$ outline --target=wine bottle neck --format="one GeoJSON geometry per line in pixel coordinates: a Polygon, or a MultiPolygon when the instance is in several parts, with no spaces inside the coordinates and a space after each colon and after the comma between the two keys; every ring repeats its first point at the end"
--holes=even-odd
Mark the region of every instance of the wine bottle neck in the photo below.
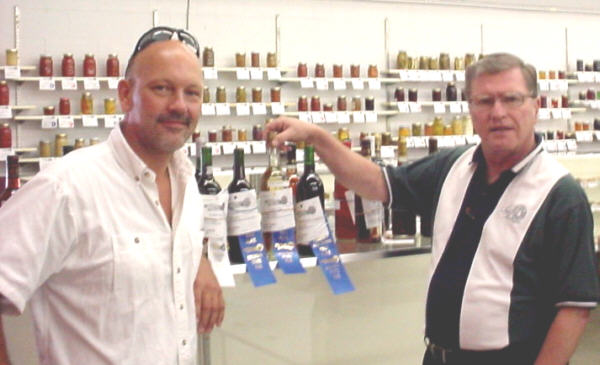
{"type": "Polygon", "coordinates": [[[242,153],[236,153],[234,159],[234,179],[238,180],[241,179],[245,179],[244,157],[242,153]]]}

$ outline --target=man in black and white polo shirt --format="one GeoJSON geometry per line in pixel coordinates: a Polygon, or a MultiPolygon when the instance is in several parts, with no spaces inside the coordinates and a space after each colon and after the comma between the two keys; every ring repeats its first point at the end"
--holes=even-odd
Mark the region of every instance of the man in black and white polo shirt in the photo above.
{"type": "Polygon", "coordinates": [[[534,132],[539,106],[535,69],[511,54],[492,54],[469,67],[466,74],[466,91],[475,130],[481,138],[480,145],[447,150],[405,166],[380,168],[346,149],[322,128],[289,118],[279,118],[267,126],[267,130],[281,131],[273,143],[278,146],[285,140],[306,141],[315,145],[316,151],[341,183],[366,198],[389,202],[392,207],[407,207],[424,216],[433,217],[432,268],[426,306],[426,340],[425,365],[444,364],[512,365],[519,364],[566,364],[573,353],[588,320],[590,310],[596,306],[600,296],[593,245],[593,221],[586,195],[567,170],[542,149],[541,140],[534,132]]]}

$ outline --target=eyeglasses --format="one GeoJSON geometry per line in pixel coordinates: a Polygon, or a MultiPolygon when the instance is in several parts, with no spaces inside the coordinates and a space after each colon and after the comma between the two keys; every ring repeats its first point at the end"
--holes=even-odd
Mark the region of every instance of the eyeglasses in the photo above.
{"type": "Polygon", "coordinates": [[[533,97],[530,95],[523,94],[516,92],[510,92],[498,96],[486,95],[481,95],[473,96],[470,100],[471,108],[475,108],[483,110],[491,109],[495,104],[497,98],[505,108],[512,109],[517,108],[523,105],[526,99],[533,97]]]}
{"type": "Polygon", "coordinates": [[[151,44],[160,41],[164,41],[172,39],[175,34],[177,35],[178,39],[192,50],[199,59],[200,55],[200,48],[198,43],[194,36],[182,29],[177,29],[164,26],[160,26],[151,29],[142,35],[138,41],[130,58],[130,60],[138,53],[151,44]]]}

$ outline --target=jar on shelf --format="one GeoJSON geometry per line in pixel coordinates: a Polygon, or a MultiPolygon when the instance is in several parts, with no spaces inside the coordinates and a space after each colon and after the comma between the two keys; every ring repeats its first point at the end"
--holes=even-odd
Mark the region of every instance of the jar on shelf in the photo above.
{"type": "Polygon", "coordinates": [[[407,69],[408,67],[408,63],[407,52],[405,51],[399,51],[396,58],[396,65],[397,69],[407,69]]]}
{"type": "Polygon", "coordinates": [[[242,128],[238,129],[238,136],[237,140],[241,142],[247,141],[247,131],[245,128],[242,128]]]}
{"type": "Polygon", "coordinates": [[[433,134],[433,123],[429,122],[430,123],[426,123],[424,127],[424,136],[432,136],[433,134]]]}
{"type": "Polygon", "coordinates": [[[584,63],[582,59],[577,59],[576,62],[576,71],[581,72],[585,71],[584,70],[584,63]]]}
{"type": "Polygon", "coordinates": [[[211,142],[217,142],[217,131],[215,130],[209,130],[208,133],[208,141],[211,142]]]}
{"type": "Polygon", "coordinates": [[[444,133],[444,124],[442,118],[438,116],[435,116],[433,122],[433,135],[443,135],[444,133]]]}
{"type": "Polygon", "coordinates": [[[337,139],[341,141],[349,140],[350,138],[348,128],[342,127],[343,128],[339,128],[337,132],[337,139]]]}
{"type": "Polygon", "coordinates": [[[62,115],[68,115],[71,113],[70,104],[70,99],[66,97],[61,97],[59,100],[59,114],[62,115]]]}
{"type": "Polygon", "coordinates": [[[328,112],[334,111],[333,110],[333,104],[331,103],[325,103],[323,106],[323,111],[328,112]]]}
{"type": "Polygon", "coordinates": [[[551,107],[554,108],[558,108],[559,106],[559,99],[554,97],[551,100],[551,107]]]}
{"type": "Polygon", "coordinates": [[[600,60],[593,60],[593,71],[596,72],[600,72],[600,60]]]}
{"type": "Polygon", "coordinates": [[[590,122],[584,121],[582,124],[582,130],[584,131],[586,131],[590,130],[590,122]]]}
{"type": "Polygon", "coordinates": [[[439,60],[439,69],[444,70],[450,70],[450,58],[448,53],[440,53],[439,60]]]}
{"type": "Polygon", "coordinates": [[[542,70],[539,70],[538,73],[538,79],[541,80],[545,80],[547,78],[546,71],[542,70]]]}
{"type": "Polygon", "coordinates": [[[464,70],[464,61],[462,57],[455,57],[454,60],[454,70],[464,70]]]}
{"type": "Polygon", "coordinates": [[[360,65],[356,64],[352,64],[350,67],[350,72],[351,78],[360,78],[360,65]]]}
{"type": "Polygon", "coordinates": [[[86,54],[84,59],[83,68],[83,76],[86,77],[95,77],[96,75],[96,62],[93,54],[86,54]]]}
{"type": "Polygon", "coordinates": [[[233,139],[233,128],[230,126],[223,126],[222,133],[222,141],[225,142],[231,142],[233,139]]]}
{"type": "Polygon", "coordinates": [[[547,96],[545,95],[540,95],[540,107],[543,108],[547,108],[548,106],[547,100],[547,96]]]}
{"type": "Polygon", "coordinates": [[[12,146],[12,134],[10,126],[8,123],[4,123],[0,124],[0,148],[11,148],[12,146]]]}
{"type": "Polygon", "coordinates": [[[550,70],[548,73],[548,78],[552,80],[556,79],[557,77],[556,71],[554,70],[550,70]]]}
{"type": "Polygon", "coordinates": [[[547,130],[545,134],[546,140],[554,140],[555,138],[555,132],[551,130],[547,130]]]}
{"type": "Polygon", "coordinates": [[[448,136],[453,134],[453,130],[452,125],[448,124],[447,124],[443,126],[443,135],[448,136]]]}
{"type": "Polygon", "coordinates": [[[99,143],[100,141],[101,140],[97,137],[93,137],[89,139],[89,146],[95,145],[99,143]]]}
{"type": "Polygon", "coordinates": [[[39,76],[44,77],[52,77],[53,75],[53,61],[50,55],[41,54],[39,60],[39,76]]]}
{"type": "Polygon", "coordinates": [[[401,87],[397,87],[395,90],[394,95],[396,101],[399,102],[404,102],[405,100],[405,89],[401,87]]]}
{"type": "Polygon", "coordinates": [[[558,73],[558,79],[562,80],[566,79],[566,72],[563,70],[559,70],[558,73]]]}
{"type": "Polygon", "coordinates": [[[305,63],[299,62],[297,68],[297,77],[301,78],[309,76],[308,75],[307,64],[305,63]]]}
{"type": "Polygon", "coordinates": [[[318,62],[315,66],[314,72],[314,76],[318,78],[324,78],[325,76],[325,69],[323,64],[319,63],[318,62]]]}
{"type": "Polygon", "coordinates": [[[307,96],[303,95],[299,97],[297,105],[297,108],[299,112],[307,112],[308,110],[308,101],[307,96]]]}
{"type": "Polygon", "coordinates": [[[592,64],[585,64],[584,69],[585,72],[591,72],[593,71],[593,67],[592,64]]]}
{"type": "Polygon", "coordinates": [[[593,122],[593,129],[596,131],[600,131],[600,120],[599,118],[595,118],[593,122]]]}
{"type": "Polygon", "coordinates": [[[52,156],[51,151],[51,146],[49,141],[47,140],[40,140],[38,146],[39,157],[50,157],[52,156]]]}
{"type": "Polygon", "coordinates": [[[57,157],[62,157],[63,155],[63,146],[66,146],[68,142],[67,141],[67,134],[65,133],[59,133],[55,135],[54,150],[54,156],[57,157]]]}
{"type": "Polygon", "coordinates": [[[475,62],[475,58],[474,54],[470,53],[466,53],[468,54],[465,54],[464,63],[464,67],[465,69],[469,67],[469,66],[475,62]]]}
{"type": "Polygon", "coordinates": [[[81,114],[93,114],[93,100],[92,96],[90,92],[85,92],[82,94],[81,101],[81,114]]]}
{"type": "Polygon", "coordinates": [[[340,64],[334,64],[333,67],[333,77],[336,78],[342,78],[343,76],[343,66],[340,64]]]}
{"type": "Polygon", "coordinates": [[[63,55],[61,66],[62,77],[74,77],[75,75],[75,64],[73,56],[71,53],[67,53],[63,55]]]}
{"type": "Polygon", "coordinates": [[[422,70],[428,70],[429,68],[429,57],[423,56],[422,55],[419,59],[419,69],[422,70]]]}
{"type": "Polygon", "coordinates": [[[260,54],[257,52],[251,52],[251,67],[257,68],[260,67],[260,54]]]}
{"type": "Polygon", "coordinates": [[[247,99],[245,87],[243,86],[238,86],[236,89],[236,102],[239,103],[246,103],[247,99]]]}
{"type": "Polygon", "coordinates": [[[270,91],[270,98],[271,102],[281,102],[281,88],[279,87],[272,87],[270,91]]]}
{"type": "Polygon", "coordinates": [[[373,111],[375,110],[375,106],[374,97],[370,96],[365,98],[365,110],[368,111],[373,111]]]}
{"type": "Polygon", "coordinates": [[[19,62],[19,57],[18,50],[16,49],[6,49],[6,65],[9,66],[18,66],[19,62]]]}
{"type": "Polygon", "coordinates": [[[436,102],[440,102],[442,98],[441,88],[435,88],[433,89],[432,90],[432,101],[436,102]]]}
{"type": "Polygon", "coordinates": [[[318,96],[312,96],[311,99],[311,105],[310,110],[314,112],[315,111],[320,111],[321,109],[320,97],[318,96]]]}
{"type": "Polygon", "coordinates": [[[0,105],[4,105],[5,106],[10,104],[10,91],[6,80],[0,80],[0,105]]]}
{"type": "Polygon", "coordinates": [[[263,139],[263,128],[261,124],[257,124],[253,126],[252,133],[252,137],[254,141],[259,141],[263,139]]]}
{"type": "Polygon", "coordinates": [[[449,82],[446,87],[446,100],[449,101],[457,101],[458,99],[456,84],[453,82],[449,82]]]}
{"type": "Polygon", "coordinates": [[[47,116],[51,116],[55,114],[55,107],[53,106],[47,106],[43,107],[43,115],[47,116]]]}
{"type": "Polygon", "coordinates": [[[468,115],[463,115],[461,119],[462,120],[462,124],[463,134],[466,135],[473,135],[473,128],[472,121],[471,117],[467,114],[468,115]]]}
{"type": "Polygon", "coordinates": [[[408,94],[409,102],[417,102],[418,100],[418,92],[416,88],[410,88],[408,94]]]}
{"type": "Polygon", "coordinates": [[[236,67],[246,67],[246,54],[245,52],[243,53],[236,53],[235,56],[235,61],[236,67]]]}
{"type": "Polygon", "coordinates": [[[562,140],[565,139],[565,132],[562,130],[557,130],[556,133],[556,139],[562,140]]]}
{"type": "Polygon", "coordinates": [[[113,53],[110,53],[106,61],[106,73],[107,77],[119,77],[120,75],[120,71],[118,55],[113,53]]]}
{"type": "Polygon", "coordinates": [[[345,95],[340,95],[342,96],[338,96],[337,101],[337,110],[340,111],[347,111],[347,99],[345,95]]]}
{"type": "Polygon", "coordinates": [[[586,94],[586,99],[589,100],[595,100],[596,98],[596,94],[594,89],[588,88],[586,94]]]}
{"type": "Polygon", "coordinates": [[[255,103],[262,103],[262,88],[258,87],[256,87],[252,89],[252,102],[255,103]]]}
{"type": "Polygon", "coordinates": [[[214,51],[212,47],[204,47],[202,55],[202,61],[203,67],[214,67],[214,51]]]}
{"type": "Polygon", "coordinates": [[[439,63],[438,58],[432,57],[429,60],[429,70],[439,70],[439,63]]]}
{"type": "Polygon", "coordinates": [[[270,52],[268,52],[267,55],[267,67],[272,68],[278,67],[277,66],[277,57],[276,53],[270,52]]]}
{"type": "Polygon", "coordinates": [[[583,129],[583,123],[580,121],[575,121],[574,126],[574,130],[577,131],[582,131],[583,129]]]}
{"type": "Polygon", "coordinates": [[[392,139],[391,132],[384,132],[382,135],[382,145],[387,145],[385,146],[393,145],[393,141],[392,139]]]}
{"type": "Polygon", "coordinates": [[[416,123],[412,123],[411,127],[413,136],[422,136],[423,134],[423,128],[421,123],[415,122],[416,123]]]}
{"type": "Polygon", "coordinates": [[[398,136],[399,138],[404,137],[409,137],[411,133],[411,130],[408,128],[410,127],[403,126],[398,128],[398,136]]]}
{"type": "Polygon", "coordinates": [[[561,107],[564,108],[569,108],[569,101],[568,94],[564,94],[562,95],[561,96],[561,107]]]}
{"type": "Polygon", "coordinates": [[[586,100],[587,96],[586,98],[586,92],[584,91],[580,91],[578,94],[578,100],[582,101],[586,100]]]}
{"type": "Polygon", "coordinates": [[[360,97],[361,96],[356,96],[352,98],[352,111],[361,111],[362,109],[362,101],[360,97]]]}
{"type": "Polygon", "coordinates": [[[409,56],[408,58],[407,56],[407,69],[416,70],[417,70],[419,65],[418,58],[419,57],[414,57],[414,58],[409,56]]]}
{"type": "Polygon", "coordinates": [[[219,103],[226,103],[227,101],[226,90],[224,86],[218,86],[216,92],[216,102],[219,103]]]}
{"type": "Polygon", "coordinates": [[[460,116],[456,115],[453,119],[451,123],[452,134],[457,135],[462,135],[464,134],[462,120],[460,116]]]}
{"type": "Polygon", "coordinates": [[[368,78],[376,78],[379,76],[378,71],[377,65],[372,64],[368,66],[368,70],[367,75],[368,73],[368,78]]]}
{"type": "Polygon", "coordinates": [[[204,86],[203,89],[203,103],[210,103],[210,91],[208,86],[204,86]]]}
{"type": "Polygon", "coordinates": [[[85,146],[85,142],[84,138],[76,138],[74,143],[73,148],[75,150],[81,148],[85,146]]]}
{"type": "Polygon", "coordinates": [[[196,143],[200,137],[201,135],[200,131],[194,131],[192,134],[192,143],[196,143]]]}
{"type": "Polygon", "coordinates": [[[111,97],[104,99],[104,113],[109,115],[116,114],[116,102],[115,98],[111,97]]]}

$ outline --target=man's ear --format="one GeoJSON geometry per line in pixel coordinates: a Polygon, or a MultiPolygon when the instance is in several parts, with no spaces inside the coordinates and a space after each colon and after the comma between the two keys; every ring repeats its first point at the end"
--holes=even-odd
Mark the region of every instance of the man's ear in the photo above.
{"type": "Polygon", "coordinates": [[[125,79],[119,80],[118,89],[118,95],[121,107],[122,113],[128,113],[132,108],[133,103],[132,102],[132,87],[133,89],[132,81],[125,79]]]}

